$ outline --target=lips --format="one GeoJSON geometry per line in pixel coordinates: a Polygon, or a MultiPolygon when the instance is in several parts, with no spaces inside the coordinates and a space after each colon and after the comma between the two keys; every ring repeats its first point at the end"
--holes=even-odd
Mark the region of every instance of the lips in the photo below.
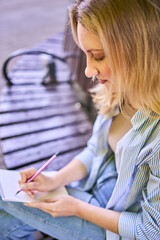
{"type": "Polygon", "coordinates": [[[102,84],[104,84],[109,81],[107,80],[99,79],[99,82],[102,84]]]}

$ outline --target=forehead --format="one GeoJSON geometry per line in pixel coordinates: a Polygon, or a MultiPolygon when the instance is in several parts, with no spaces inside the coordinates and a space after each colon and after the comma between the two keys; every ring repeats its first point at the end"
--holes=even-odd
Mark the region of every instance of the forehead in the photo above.
{"type": "Polygon", "coordinates": [[[103,48],[100,40],[97,34],[94,33],[87,30],[82,24],[78,23],[77,30],[77,35],[79,43],[80,46],[83,51],[95,50],[98,51],[103,51],[103,48]]]}

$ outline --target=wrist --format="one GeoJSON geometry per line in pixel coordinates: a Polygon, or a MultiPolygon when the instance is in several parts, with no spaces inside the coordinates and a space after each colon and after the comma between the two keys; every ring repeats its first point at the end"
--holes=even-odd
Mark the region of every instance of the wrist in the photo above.
{"type": "Polygon", "coordinates": [[[81,218],[82,214],[81,213],[81,209],[82,211],[84,202],[82,200],[76,199],[75,208],[75,214],[76,216],[81,218]]]}
{"type": "Polygon", "coordinates": [[[64,178],[59,172],[58,170],[57,172],[55,172],[53,176],[51,178],[51,184],[53,188],[53,190],[57,188],[59,188],[65,185],[64,180],[64,178]]]}
{"type": "Polygon", "coordinates": [[[72,212],[74,216],[79,217],[79,205],[81,200],[78,199],[72,196],[70,196],[72,200],[72,212]]]}

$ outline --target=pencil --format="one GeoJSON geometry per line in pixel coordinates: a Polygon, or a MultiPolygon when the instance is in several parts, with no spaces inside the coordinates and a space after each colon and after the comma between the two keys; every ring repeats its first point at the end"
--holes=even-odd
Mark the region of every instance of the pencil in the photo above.
{"type": "MultiPolygon", "coordinates": [[[[37,171],[31,178],[27,180],[27,184],[28,183],[34,180],[47,166],[56,158],[59,153],[58,151],[57,153],[52,156],[42,167],[38,170],[37,171]]],[[[22,191],[24,189],[21,189],[17,191],[15,195],[16,195],[22,191]]]]}

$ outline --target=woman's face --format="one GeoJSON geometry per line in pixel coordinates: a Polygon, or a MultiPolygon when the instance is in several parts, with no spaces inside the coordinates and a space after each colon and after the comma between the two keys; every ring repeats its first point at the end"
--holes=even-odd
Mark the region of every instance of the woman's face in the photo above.
{"type": "Polygon", "coordinates": [[[85,75],[89,78],[96,76],[100,83],[104,85],[109,91],[116,91],[115,83],[112,78],[111,74],[111,70],[106,56],[105,55],[102,45],[98,36],[95,34],[89,31],[79,23],[78,22],[77,32],[79,44],[81,48],[85,53],[87,58],[87,65],[85,71],[85,75]]]}

